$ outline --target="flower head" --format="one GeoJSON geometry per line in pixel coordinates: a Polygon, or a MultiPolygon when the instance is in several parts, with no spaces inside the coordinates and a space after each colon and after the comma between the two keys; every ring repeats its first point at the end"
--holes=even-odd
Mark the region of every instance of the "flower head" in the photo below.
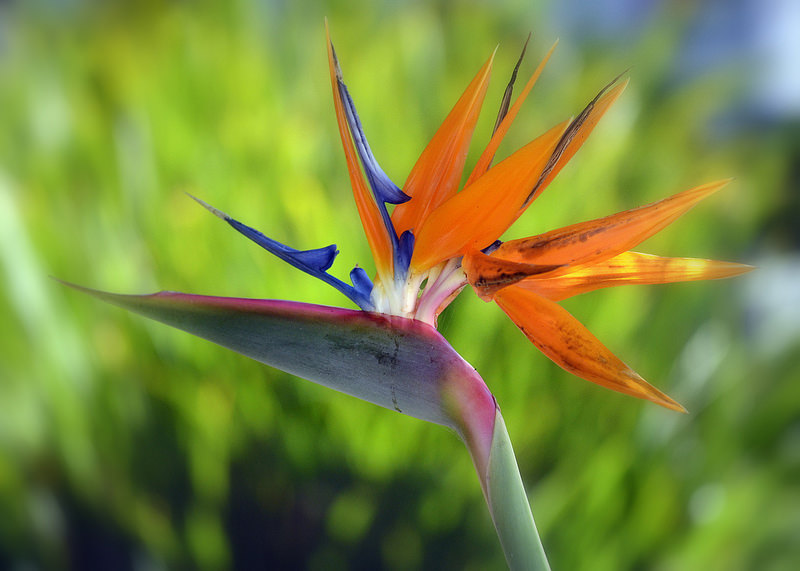
{"type": "Polygon", "coordinates": [[[494,155],[554,49],[546,54],[513,104],[509,104],[524,49],[505,92],[492,137],[459,191],[468,149],[488,85],[494,54],[480,68],[419,158],[401,189],[381,169],[370,147],[344,78],[332,43],[328,37],[328,56],[336,117],[356,204],[377,269],[372,280],[360,266],[350,271],[351,285],[327,273],[338,251],[335,245],[309,250],[291,249],[198,200],[244,235],[287,262],[337,288],[365,311],[410,318],[435,326],[438,316],[468,283],[483,300],[496,302],[537,348],[565,370],[607,388],[683,411],[683,407],[647,382],[611,352],[557,302],[596,289],[628,284],[650,284],[729,277],[752,269],[746,265],[689,258],[667,258],[630,251],[642,241],[661,230],[702,199],[720,189],[727,181],[705,184],[648,205],[530,237],[501,243],[498,238],[525,212],[587,139],[596,124],[622,93],[629,82],[618,77],[604,87],[575,118],[562,121],[494,166],[494,155]],[[390,215],[387,204],[396,205],[390,215]]]}

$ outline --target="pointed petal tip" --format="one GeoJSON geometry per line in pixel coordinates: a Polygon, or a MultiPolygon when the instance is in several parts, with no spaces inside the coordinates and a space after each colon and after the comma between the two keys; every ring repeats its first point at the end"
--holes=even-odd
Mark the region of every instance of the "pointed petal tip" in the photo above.
{"type": "Polygon", "coordinates": [[[160,291],[155,293],[142,295],[130,294],[124,294],[109,292],[88,287],[77,284],[51,276],[51,278],[63,285],[72,289],[114,305],[120,305],[119,300],[134,298],[155,297],[173,294],[176,292],[160,291]]]}
{"type": "Polygon", "coordinates": [[[47,276],[52,280],[64,286],[69,287],[73,289],[82,289],[78,286],[72,283],[52,275],[47,276]]]}
{"type": "Polygon", "coordinates": [[[558,38],[557,37],[551,46],[548,50],[545,56],[545,60],[548,61],[554,52],[556,48],[559,45],[560,39],[558,38]]]}
{"type": "Polygon", "coordinates": [[[709,279],[720,279],[738,276],[752,271],[758,268],[756,266],[732,262],[718,262],[715,274],[709,279]]]}
{"type": "Polygon", "coordinates": [[[48,276],[53,280],[69,288],[89,294],[94,295],[104,293],[99,290],[97,290],[76,284],[59,278],[54,276],[48,276]]]}
{"type": "Polygon", "coordinates": [[[333,42],[330,33],[327,17],[325,19],[325,30],[330,60],[329,63],[333,69],[336,80],[343,83],[343,76],[333,42]]]}
{"type": "Polygon", "coordinates": [[[738,275],[750,272],[759,268],[753,265],[736,263],[731,263],[732,266],[736,266],[738,269],[737,273],[732,275],[738,275]]]}
{"type": "Polygon", "coordinates": [[[531,38],[532,38],[532,31],[529,31],[529,32],[526,38],[525,42],[523,46],[523,52],[526,50],[531,38]]]}
{"type": "Polygon", "coordinates": [[[690,189],[668,197],[665,201],[672,201],[677,205],[682,203],[686,205],[684,212],[695,204],[717,192],[725,187],[733,181],[734,177],[730,177],[706,183],[696,186],[690,189]]]}
{"type": "Polygon", "coordinates": [[[216,216],[227,221],[231,219],[227,214],[212,206],[202,200],[187,192],[184,193],[191,198],[210,212],[216,216]]]}
{"type": "MultiPolygon", "coordinates": [[[[623,393],[643,399],[654,403],[665,408],[682,413],[688,413],[685,407],[649,383],[642,377],[632,369],[628,368],[621,376],[627,377],[634,382],[626,387],[628,390],[623,393]]],[[[606,386],[614,390],[619,390],[611,386],[606,386]]]]}
{"type": "Polygon", "coordinates": [[[709,186],[714,185],[715,187],[722,188],[726,186],[732,182],[737,179],[734,177],[728,177],[726,178],[720,179],[711,183],[709,183],[709,186]]]}
{"type": "Polygon", "coordinates": [[[616,76],[607,84],[600,91],[594,100],[599,100],[607,92],[613,87],[621,92],[628,85],[630,81],[630,77],[626,77],[623,81],[619,81],[630,72],[632,68],[628,67],[616,76]]]}
{"type": "Polygon", "coordinates": [[[685,414],[689,414],[689,411],[682,405],[676,401],[668,397],[664,399],[651,399],[652,402],[670,410],[680,413],[685,414]]]}
{"type": "Polygon", "coordinates": [[[700,185],[686,192],[695,191],[703,197],[710,195],[722,189],[735,180],[735,177],[728,177],[700,185]]]}
{"type": "Polygon", "coordinates": [[[264,301],[273,301],[256,299],[250,300],[242,298],[226,298],[191,294],[187,294],[171,290],[162,290],[151,293],[143,294],[117,293],[88,287],[77,284],[51,276],[51,278],[65,286],[116,306],[122,307],[129,310],[131,308],[124,304],[129,300],[146,299],[165,299],[169,298],[176,299],[193,299],[191,298],[204,299],[229,300],[234,302],[238,301],[242,302],[252,301],[258,303],[264,301]]]}
{"type": "Polygon", "coordinates": [[[484,65],[484,70],[483,75],[485,76],[485,80],[488,81],[488,79],[491,74],[491,72],[496,55],[501,45],[498,43],[493,50],[491,54],[487,60],[484,65]]]}
{"type": "Polygon", "coordinates": [[[684,414],[689,414],[689,411],[682,405],[676,401],[669,398],[665,399],[647,399],[658,405],[668,409],[672,411],[684,414]]]}

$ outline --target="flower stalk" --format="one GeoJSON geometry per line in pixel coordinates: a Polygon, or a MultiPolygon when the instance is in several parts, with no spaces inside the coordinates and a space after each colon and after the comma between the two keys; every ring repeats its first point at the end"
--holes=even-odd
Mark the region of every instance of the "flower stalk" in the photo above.
{"type": "Polygon", "coordinates": [[[486,500],[509,567],[515,571],[542,571],[550,569],[549,563],[534,520],[527,495],[520,474],[513,448],[502,416],[498,407],[496,414],[490,455],[484,483],[486,500]]]}
{"type": "Polygon", "coordinates": [[[542,571],[550,568],[533,516],[507,429],[503,417],[494,397],[487,399],[465,398],[470,392],[459,388],[452,393],[452,402],[457,411],[455,415],[458,419],[456,429],[470,452],[494,526],[510,569],[517,571],[542,571]]]}

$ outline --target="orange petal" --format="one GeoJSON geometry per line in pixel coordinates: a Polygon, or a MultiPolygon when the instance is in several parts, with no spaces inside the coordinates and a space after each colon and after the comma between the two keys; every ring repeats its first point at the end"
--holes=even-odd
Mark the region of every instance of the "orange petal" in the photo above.
{"type": "Polygon", "coordinates": [[[527,207],[534,198],[544,190],[584,143],[601,118],[622,93],[629,83],[627,79],[619,85],[613,86],[622,76],[618,76],[602,89],[595,97],[572,122],[562,137],[539,181],[524,204],[523,208],[527,207]]]}
{"type": "Polygon", "coordinates": [[[725,186],[730,180],[723,180],[699,186],[654,203],[599,219],[579,223],[536,236],[507,242],[502,245],[491,255],[512,261],[526,263],[566,265],[589,265],[611,258],[630,249],[667,226],[701,200],[725,186]]]}
{"type": "Polygon", "coordinates": [[[519,287],[532,291],[553,301],[559,301],[580,294],[602,288],[631,284],[640,285],[718,279],[735,276],[752,270],[752,266],[728,262],[691,258],[678,258],[664,257],[634,252],[626,252],[599,263],[579,268],[567,274],[554,277],[537,275],[519,282],[519,287]]]}
{"type": "Polygon", "coordinates": [[[565,310],[555,303],[516,286],[510,286],[496,293],[495,300],[498,304],[522,331],[548,358],[567,371],[589,381],[618,392],[648,400],[675,411],[686,412],[682,406],[648,383],[620,360],[596,339],[584,326],[565,310]]]}
{"type": "MultiPolygon", "coordinates": [[[[561,266],[553,265],[528,264],[508,261],[485,254],[477,250],[473,250],[464,255],[461,266],[466,274],[467,279],[481,299],[485,301],[490,301],[496,292],[508,286],[519,282],[531,276],[550,272],[561,266]]],[[[546,283],[548,280],[540,280],[546,283]]]]}
{"type": "Polygon", "coordinates": [[[328,55],[330,72],[336,116],[357,208],[376,266],[377,273],[382,281],[388,282],[392,279],[393,271],[393,256],[391,240],[384,225],[378,208],[370,191],[363,178],[347,122],[342,101],[337,85],[338,81],[341,77],[341,73],[328,30],[326,20],[326,34],[328,45],[328,55]]]}
{"type": "Polygon", "coordinates": [[[403,191],[413,199],[397,206],[392,214],[392,221],[399,236],[406,230],[414,231],[435,208],[456,193],[462,174],[472,136],[488,86],[491,68],[495,53],[493,53],[463,93],[423,152],[406,180],[403,191]]]}
{"type": "Polygon", "coordinates": [[[517,115],[520,108],[539,77],[541,73],[552,54],[558,42],[555,42],[536,69],[523,90],[505,116],[502,120],[493,134],[488,145],[479,158],[465,185],[466,187],[473,182],[487,171],[496,152],[499,146],[517,115]]]}
{"type": "Polygon", "coordinates": [[[422,225],[417,236],[411,266],[414,271],[422,272],[442,261],[461,254],[472,249],[482,249],[499,237],[517,217],[521,205],[535,183],[568,123],[565,121],[551,129],[492,168],[472,184],[434,210],[422,225]]]}

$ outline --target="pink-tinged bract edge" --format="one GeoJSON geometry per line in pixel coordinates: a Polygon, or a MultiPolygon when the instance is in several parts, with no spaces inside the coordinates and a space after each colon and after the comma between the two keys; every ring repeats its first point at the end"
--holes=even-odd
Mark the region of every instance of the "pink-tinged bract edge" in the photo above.
{"type": "Polygon", "coordinates": [[[480,376],[432,326],[417,320],[362,311],[283,300],[219,297],[165,291],[146,295],[114,294],[61,281],[65,285],[106,302],[193,334],[283,371],[395,411],[451,428],[464,438],[476,431],[467,430],[462,412],[485,410],[484,416],[494,412],[494,399],[480,376]],[[450,396],[458,394],[461,405],[455,407],[450,396]]]}

